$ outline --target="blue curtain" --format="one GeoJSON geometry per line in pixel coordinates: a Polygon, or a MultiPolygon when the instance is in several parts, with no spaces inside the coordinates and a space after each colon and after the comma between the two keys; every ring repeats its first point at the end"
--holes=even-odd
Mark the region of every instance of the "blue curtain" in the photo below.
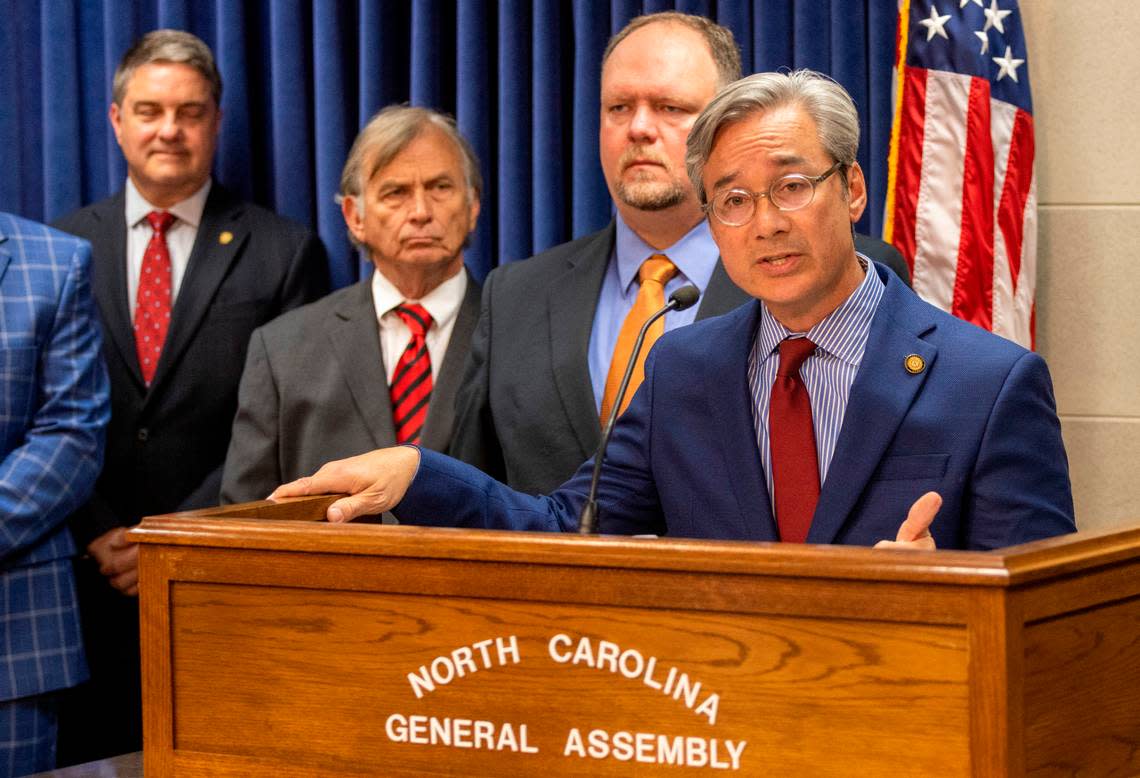
{"type": "Polygon", "coordinates": [[[466,260],[479,279],[497,264],[516,260],[604,226],[611,218],[611,204],[599,167],[597,146],[600,58],[608,37],[637,14],[674,9],[705,15],[732,29],[742,49],[745,72],[807,66],[831,74],[853,94],[864,124],[860,160],[870,179],[870,206],[858,228],[875,235],[880,231],[891,116],[890,90],[897,0],[755,0],[751,2],[590,0],[375,0],[352,3],[321,0],[1,0],[0,47],[6,63],[0,74],[5,108],[0,117],[0,150],[8,173],[0,178],[0,209],[47,221],[120,189],[127,173],[107,120],[112,72],[125,49],[142,33],[160,27],[184,28],[200,36],[215,52],[224,81],[222,136],[215,165],[217,178],[246,197],[315,227],[329,247],[333,283],[338,287],[359,279],[364,266],[348,244],[335,195],[343,162],[356,132],[376,110],[394,101],[430,106],[452,113],[480,156],[486,187],[478,230],[466,260]]]}

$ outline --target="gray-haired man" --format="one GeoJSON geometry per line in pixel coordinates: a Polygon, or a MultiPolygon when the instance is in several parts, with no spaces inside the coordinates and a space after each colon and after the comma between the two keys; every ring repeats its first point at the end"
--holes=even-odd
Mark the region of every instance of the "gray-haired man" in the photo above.
{"type": "Polygon", "coordinates": [[[253,333],[223,478],[222,499],[229,502],[263,499],[277,484],[312,471],[322,462],[405,441],[444,451],[451,439],[454,400],[478,311],[479,287],[463,267],[463,251],[478,216],[481,184],[475,155],[449,118],[422,107],[389,107],[378,113],[360,133],[351,150],[342,175],[340,198],[349,234],[373,262],[376,272],[361,282],[289,314],[253,333]]]}
{"type": "MultiPolygon", "coordinates": [[[[697,116],[719,90],[740,77],[740,56],[731,31],[701,16],[665,11],[635,18],[612,38],[601,59],[599,151],[601,165],[616,212],[609,227],[493,271],[486,281],[481,314],[456,411],[456,431],[451,453],[522,491],[537,493],[553,490],[598,446],[601,419],[607,416],[629,357],[628,347],[647,315],[681,286],[694,285],[701,291],[700,303],[684,311],[671,311],[649,333],[647,345],[660,333],[730,311],[749,299],[729,278],[684,167],[685,141],[697,116]]],[[[893,246],[859,235],[860,249],[907,278],[906,264],[893,246]]],[[[640,366],[634,373],[630,396],[642,378],[640,366]]]]}

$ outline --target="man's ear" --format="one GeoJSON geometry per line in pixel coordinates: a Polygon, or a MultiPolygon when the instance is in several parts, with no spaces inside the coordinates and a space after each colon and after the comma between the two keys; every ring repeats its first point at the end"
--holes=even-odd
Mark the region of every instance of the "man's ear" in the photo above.
{"type": "Polygon", "coordinates": [[[122,145],[121,134],[121,128],[122,116],[120,107],[117,103],[112,102],[109,108],[108,115],[115,137],[120,146],[122,145]]]}
{"type": "Polygon", "coordinates": [[[479,199],[477,195],[474,191],[469,191],[468,195],[469,199],[469,222],[467,231],[469,235],[475,231],[479,214],[481,208],[479,199]]]}
{"type": "Polygon", "coordinates": [[[357,241],[362,244],[364,243],[364,234],[363,215],[362,210],[358,207],[357,196],[353,195],[347,195],[343,197],[341,204],[343,217],[347,228],[357,241]]]}
{"type": "Polygon", "coordinates": [[[855,223],[862,215],[867,203],[867,195],[866,184],[862,169],[856,161],[848,170],[848,185],[849,217],[851,222],[855,223]]]}

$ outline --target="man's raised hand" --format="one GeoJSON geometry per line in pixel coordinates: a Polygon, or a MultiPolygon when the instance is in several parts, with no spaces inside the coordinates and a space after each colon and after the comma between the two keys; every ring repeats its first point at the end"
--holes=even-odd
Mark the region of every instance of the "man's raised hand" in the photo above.
{"type": "Polygon", "coordinates": [[[929,528],[942,504],[942,497],[936,492],[926,492],[911,507],[905,520],[900,527],[894,541],[883,540],[876,543],[875,548],[908,548],[926,550],[936,550],[936,544],[930,533],[929,528]]]}

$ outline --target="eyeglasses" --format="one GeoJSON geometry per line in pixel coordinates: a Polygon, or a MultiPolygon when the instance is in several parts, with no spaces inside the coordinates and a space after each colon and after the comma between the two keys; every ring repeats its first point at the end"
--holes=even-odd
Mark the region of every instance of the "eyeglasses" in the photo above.
{"type": "Polygon", "coordinates": [[[719,221],[728,226],[742,226],[753,218],[760,197],[767,197],[776,208],[782,211],[796,211],[813,203],[816,187],[844,166],[842,162],[837,162],[819,176],[811,177],[796,173],[783,176],[775,180],[765,192],[753,192],[745,189],[735,188],[717,193],[703,209],[707,214],[710,210],[719,221]]]}

